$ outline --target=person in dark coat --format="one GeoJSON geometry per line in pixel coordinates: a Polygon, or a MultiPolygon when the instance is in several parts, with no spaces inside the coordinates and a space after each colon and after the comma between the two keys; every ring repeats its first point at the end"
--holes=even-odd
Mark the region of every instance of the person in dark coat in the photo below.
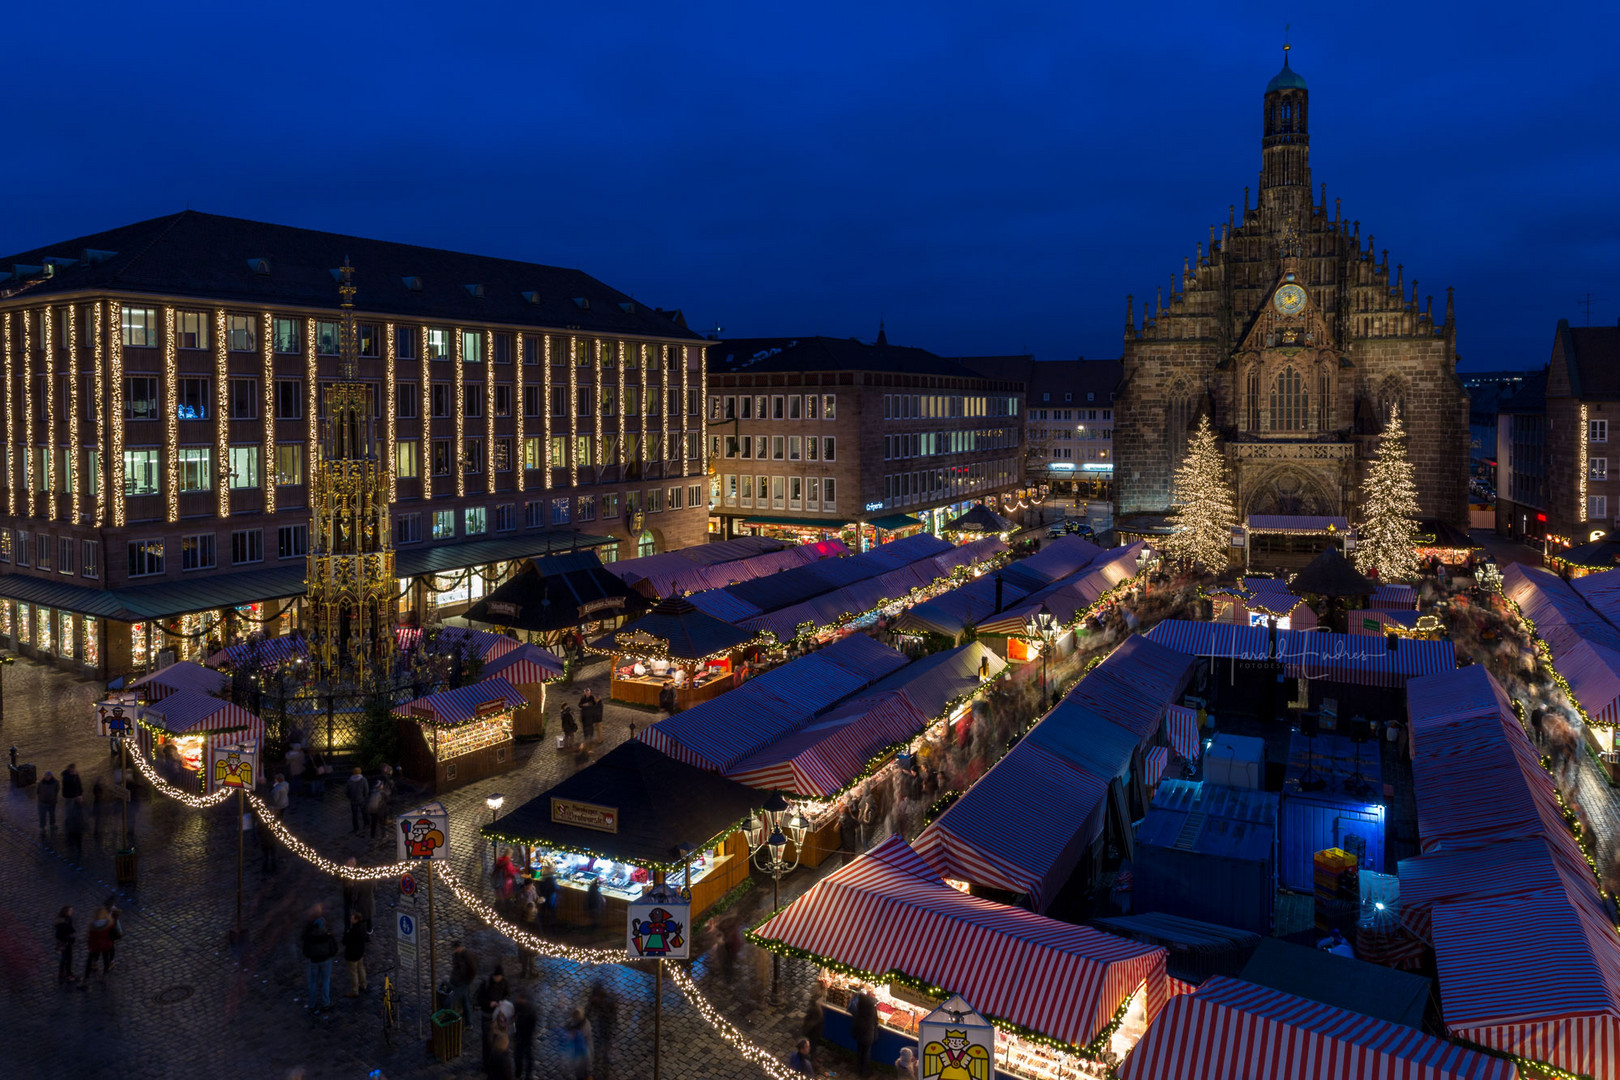
{"type": "Polygon", "coordinates": [[[857,1067],[859,1075],[865,1077],[871,1075],[871,1051],[877,1035],[878,1017],[875,1000],[869,990],[863,985],[851,1000],[851,1033],[856,1046],[857,1067]]]}
{"type": "Polygon", "coordinates": [[[70,801],[83,797],[83,784],[75,763],[70,763],[64,769],[61,779],[61,796],[63,800],[70,801]]]}
{"type": "Polygon", "coordinates": [[[517,1080],[529,1080],[534,1070],[534,1059],[533,1046],[539,1023],[539,1015],[527,991],[518,993],[514,1000],[514,1011],[510,1037],[511,1041],[513,1072],[517,1080]]]}
{"type": "Polygon", "coordinates": [[[575,735],[578,730],[578,726],[572,706],[564,703],[561,713],[561,725],[564,735],[564,747],[573,747],[575,740],[575,735]]]}
{"type": "Polygon", "coordinates": [[[104,781],[99,776],[95,781],[92,788],[92,814],[93,836],[98,842],[102,838],[103,818],[107,811],[108,795],[104,781]]]}
{"type": "Polygon", "coordinates": [[[824,1011],[827,983],[819,979],[807,1007],[801,1026],[801,1034],[811,1041],[812,1046],[819,1045],[824,1033],[824,1011]]]}
{"type": "Polygon", "coordinates": [[[476,977],[476,959],[460,940],[451,942],[453,949],[449,982],[451,986],[451,994],[445,1006],[455,1009],[462,1015],[464,1023],[470,1021],[470,1003],[469,998],[472,984],[476,977]]]}
{"type": "Polygon", "coordinates": [[[73,910],[71,906],[65,906],[60,909],[54,924],[54,938],[59,957],[59,983],[73,983],[76,979],[73,970],[73,953],[76,940],[76,930],[73,919],[73,910]]]}
{"type": "Polygon", "coordinates": [[[604,1075],[611,1069],[611,1052],[617,1026],[619,1004],[617,998],[598,980],[591,988],[585,1009],[593,1036],[593,1067],[604,1075]]]}
{"type": "Polygon", "coordinates": [[[69,849],[77,856],[83,856],[83,838],[85,830],[85,814],[82,799],[67,799],[65,813],[65,833],[69,849]]]}
{"type": "Polygon", "coordinates": [[[366,781],[360,766],[354,766],[350,775],[345,784],[345,790],[351,809],[351,832],[355,835],[361,834],[366,824],[366,812],[365,807],[370,795],[370,787],[366,781]]]}
{"type": "Polygon", "coordinates": [[[351,980],[351,990],[343,996],[347,998],[358,998],[367,988],[367,974],[365,966],[365,952],[370,937],[363,915],[357,910],[351,913],[342,940],[344,958],[351,980]]]}
{"type": "Polygon", "coordinates": [[[46,832],[48,823],[49,828],[54,830],[56,826],[56,809],[61,786],[51,771],[47,771],[42,779],[36,784],[36,797],[38,805],[38,814],[39,826],[42,833],[46,832]]]}

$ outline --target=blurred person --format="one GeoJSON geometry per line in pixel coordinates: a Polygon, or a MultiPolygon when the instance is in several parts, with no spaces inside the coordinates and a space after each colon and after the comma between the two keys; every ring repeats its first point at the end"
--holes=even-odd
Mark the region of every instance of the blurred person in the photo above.
{"type": "Polygon", "coordinates": [[[121,934],[117,920],[108,906],[102,905],[87,928],[86,940],[87,948],[87,958],[80,989],[87,989],[91,972],[97,960],[101,960],[103,980],[113,966],[116,936],[121,934]]]}
{"type": "Polygon", "coordinates": [[[56,826],[56,809],[61,785],[52,772],[46,771],[43,778],[36,785],[36,798],[38,806],[38,817],[41,834],[47,832],[47,824],[52,831],[56,826]]]}
{"type": "Polygon", "coordinates": [[[59,957],[58,983],[67,984],[73,983],[76,978],[73,972],[73,952],[76,941],[76,931],[73,919],[73,910],[71,906],[65,906],[60,909],[54,924],[54,938],[59,957]]]}
{"type": "Polygon", "coordinates": [[[356,910],[351,914],[343,936],[343,951],[346,964],[351,980],[351,991],[343,996],[347,998],[358,998],[367,988],[367,974],[365,966],[365,953],[370,936],[365,919],[360,911],[356,910]]]}
{"type": "Polygon", "coordinates": [[[589,993],[585,1010],[593,1036],[593,1065],[600,1077],[606,1077],[611,1069],[612,1045],[616,1034],[619,1011],[618,998],[599,979],[593,985],[589,993]]]}
{"type": "Polygon", "coordinates": [[[328,929],[318,904],[314,910],[314,916],[306,927],[302,939],[302,951],[307,963],[307,979],[308,1003],[306,1007],[311,1011],[323,1011],[331,1007],[330,980],[332,960],[340,950],[336,939],[328,929]]]}

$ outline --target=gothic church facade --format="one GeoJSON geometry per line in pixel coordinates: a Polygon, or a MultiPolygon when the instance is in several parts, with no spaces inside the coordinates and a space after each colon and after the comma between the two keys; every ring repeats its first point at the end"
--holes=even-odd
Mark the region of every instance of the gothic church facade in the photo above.
{"type": "Polygon", "coordinates": [[[1132,298],[1127,303],[1122,379],[1115,408],[1116,487],[1120,515],[1164,512],[1170,505],[1172,475],[1200,415],[1208,414],[1221,436],[1233,473],[1240,514],[1342,515],[1355,521],[1360,486],[1391,407],[1400,405],[1424,517],[1467,526],[1468,396],[1456,375],[1454,302],[1447,288],[1443,319],[1436,321],[1432,302],[1389,261],[1334,204],[1314,198],[1309,164],[1308,93],[1305,80],[1288,66],[1266,88],[1258,205],[1250,207],[1247,189],[1241,221],[1233,209],[1218,238],[1215,229],[1156,304],[1137,325],[1132,298]]]}

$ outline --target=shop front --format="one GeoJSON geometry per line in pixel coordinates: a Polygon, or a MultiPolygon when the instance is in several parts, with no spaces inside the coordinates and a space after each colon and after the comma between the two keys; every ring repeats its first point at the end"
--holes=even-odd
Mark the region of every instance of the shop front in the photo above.
{"type": "Polygon", "coordinates": [[[438,794],[512,770],[515,764],[513,713],[527,705],[526,699],[504,678],[496,676],[474,684],[427,695],[397,708],[396,722],[401,742],[401,762],[407,776],[438,794]]]}
{"type": "Polygon", "coordinates": [[[204,767],[209,746],[232,746],[245,743],[263,744],[264,726],[261,719],[240,706],[195,689],[184,689],[168,694],[155,704],[136,706],[131,702],[126,706],[135,710],[139,748],[171,782],[188,790],[210,791],[210,782],[204,767]]]}
{"type": "Polygon", "coordinates": [[[662,601],[646,615],[591,644],[594,649],[611,655],[610,697],[614,700],[652,708],[661,707],[672,693],[677,712],[716,698],[736,686],[746,649],[756,641],[756,635],[701,611],[682,596],[662,601]]]}
{"type": "Polygon", "coordinates": [[[623,922],[626,907],[659,881],[690,888],[694,919],[748,878],[750,853],[742,827],[763,799],[759,793],[709,771],[679,762],[645,743],[633,740],[620,745],[592,764],[482,830],[492,841],[513,846],[526,875],[539,879],[549,870],[558,885],[557,914],[566,925],[584,925],[591,921],[623,922]],[[593,882],[604,903],[594,917],[588,903],[593,882]]]}

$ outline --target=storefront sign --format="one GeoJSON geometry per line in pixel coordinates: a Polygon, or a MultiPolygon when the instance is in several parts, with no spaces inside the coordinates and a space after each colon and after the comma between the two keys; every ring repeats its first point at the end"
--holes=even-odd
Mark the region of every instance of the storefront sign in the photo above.
{"type": "Polygon", "coordinates": [[[431,860],[447,860],[448,815],[441,803],[432,803],[400,816],[396,820],[396,861],[431,860]]]}
{"type": "Polygon", "coordinates": [[[243,788],[252,791],[258,774],[258,748],[255,742],[234,745],[209,747],[208,775],[213,789],[230,788],[243,788]]]}
{"type": "Polygon", "coordinates": [[[642,902],[629,903],[627,922],[627,956],[632,959],[690,959],[689,903],[681,901],[642,902]]]}
{"type": "Polygon", "coordinates": [[[582,620],[598,614],[607,612],[618,613],[624,609],[626,597],[607,597],[585,602],[579,605],[579,615],[582,620]]]}
{"type": "Polygon", "coordinates": [[[571,825],[608,833],[618,833],[618,808],[563,799],[553,797],[551,801],[551,820],[555,823],[571,825]]]}
{"type": "Polygon", "coordinates": [[[96,712],[99,734],[103,737],[122,739],[132,735],[134,705],[131,703],[112,701],[97,703],[96,712]]]}
{"type": "Polygon", "coordinates": [[[475,707],[473,711],[474,717],[479,719],[505,712],[509,707],[506,700],[502,697],[481,704],[475,707]]]}
{"type": "Polygon", "coordinates": [[[490,614],[516,618],[520,611],[520,606],[511,602],[489,601],[486,606],[490,614]]]}
{"type": "Polygon", "coordinates": [[[954,996],[918,1022],[918,1036],[921,1080],[955,1080],[961,1078],[988,1080],[994,1059],[995,1029],[959,996],[954,996]]]}
{"type": "Polygon", "coordinates": [[[864,508],[866,512],[873,512],[881,510],[885,507],[883,502],[867,502],[864,508]]]}

